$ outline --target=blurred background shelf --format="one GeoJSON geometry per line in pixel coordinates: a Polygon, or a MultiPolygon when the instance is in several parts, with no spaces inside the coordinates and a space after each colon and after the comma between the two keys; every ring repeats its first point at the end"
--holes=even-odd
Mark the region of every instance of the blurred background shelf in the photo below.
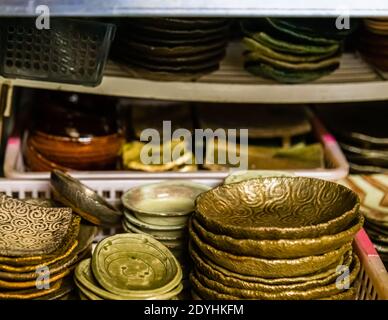
{"type": "Polygon", "coordinates": [[[0,78],[0,83],[8,83],[14,86],[68,91],[126,97],[207,102],[264,103],[320,103],[366,101],[381,100],[388,99],[388,82],[386,77],[362,60],[358,53],[345,53],[342,58],[341,67],[335,72],[316,81],[305,84],[290,85],[277,83],[273,81],[253,76],[244,70],[241,57],[242,49],[241,45],[233,42],[228,49],[227,55],[223,61],[219,70],[194,82],[173,82],[153,81],[131,78],[125,68],[117,64],[110,62],[107,67],[101,85],[94,87],[18,79],[8,79],[0,78]]]}
{"type": "Polygon", "coordinates": [[[357,16],[388,16],[388,2],[384,0],[342,0],[339,4],[338,0],[313,0],[307,6],[305,0],[277,0],[269,1],[247,0],[164,0],[93,0],[47,0],[43,2],[27,0],[2,0],[0,6],[0,16],[28,16],[35,15],[35,7],[41,4],[49,5],[51,16],[109,16],[113,17],[122,16],[132,17],[139,16],[195,16],[210,17],[221,16],[225,17],[238,16],[323,16],[337,16],[342,15],[357,16]]]}

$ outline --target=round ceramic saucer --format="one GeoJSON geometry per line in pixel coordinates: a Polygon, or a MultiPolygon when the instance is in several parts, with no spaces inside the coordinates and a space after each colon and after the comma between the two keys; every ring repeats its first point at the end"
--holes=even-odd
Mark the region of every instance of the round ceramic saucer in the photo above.
{"type": "Polygon", "coordinates": [[[127,210],[124,213],[125,219],[129,221],[131,223],[141,228],[154,230],[165,231],[178,231],[186,228],[187,224],[186,223],[174,225],[160,225],[148,223],[139,219],[133,214],[127,210]]]}
{"type": "Polygon", "coordinates": [[[97,280],[106,290],[119,294],[123,294],[154,295],[167,292],[176,287],[180,282],[182,278],[182,271],[176,259],[168,249],[162,244],[150,236],[141,234],[119,234],[105,239],[98,243],[95,249],[92,260],[92,267],[93,273],[97,280]]]}
{"type": "Polygon", "coordinates": [[[186,235],[187,237],[187,231],[186,233],[182,231],[179,232],[175,231],[170,232],[166,231],[161,232],[150,230],[145,230],[137,227],[132,224],[128,221],[124,220],[123,223],[123,227],[127,232],[131,233],[146,234],[150,235],[157,240],[162,241],[160,242],[167,241],[178,241],[181,239],[185,238],[186,235]]]}
{"type": "Polygon", "coordinates": [[[77,267],[75,273],[75,279],[77,286],[81,291],[84,295],[89,297],[90,300],[93,295],[94,298],[112,300],[119,300],[146,299],[144,300],[153,299],[169,299],[176,295],[180,293],[183,288],[180,284],[168,292],[160,294],[146,296],[142,294],[137,295],[136,292],[132,293],[128,293],[124,295],[118,295],[114,293],[108,291],[100,287],[93,276],[91,266],[91,259],[87,259],[82,261],[77,267]]]}

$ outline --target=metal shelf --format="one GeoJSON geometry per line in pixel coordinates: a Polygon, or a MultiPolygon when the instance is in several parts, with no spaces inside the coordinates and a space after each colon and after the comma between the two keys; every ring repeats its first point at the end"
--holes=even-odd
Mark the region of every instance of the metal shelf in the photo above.
{"type": "Polygon", "coordinates": [[[281,84],[258,77],[253,76],[245,71],[242,66],[241,53],[242,49],[239,43],[233,43],[229,46],[227,55],[218,71],[206,76],[195,82],[161,82],[130,78],[125,68],[113,63],[108,64],[102,84],[96,88],[82,86],[17,79],[8,79],[0,78],[0,83],[7,83],[14,86],[78,92],[126,97],[190,101],[215,102],[248,103],[323,103],[383,100],[388,99],[388,82],[384,78],[382,73],[376,71],[357,55],[349,53],[343,55],[341,66],[337,71],[312,83],[293,85],[281,84]]]}
{"type": "Polygon", "coordinates": [[[133,0],[47,0],[42,2],[35,0],[1,0],[0,5],[0,16],[36,16],[35,7],[41,4],[49,5],[51,16],[129,16],[200,16],[204,17],[215,16],[231,17],[238,16],[317,16],[321,17],[345,15],[354,16],[388,16],[388,2],[384,0],[342,0],[339,5],[339,0],[315,0],[311,1],[301,0],[276,0],[268,1],[246,0],[133,0]]]}

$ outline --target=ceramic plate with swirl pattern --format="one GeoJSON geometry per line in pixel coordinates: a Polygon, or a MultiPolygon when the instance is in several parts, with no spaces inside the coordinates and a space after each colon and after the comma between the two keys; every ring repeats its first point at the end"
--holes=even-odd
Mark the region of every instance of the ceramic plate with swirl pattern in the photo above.
{"type": "Polygon", "coordinates": [[[23,256],[45,254],[49,254],[57,249],[62,243],[72,223],[72,210],[69,208],[48,208],[31,204],[9,197],[4,194],[0,194],[0,255],[5,256],[23,256]]]}

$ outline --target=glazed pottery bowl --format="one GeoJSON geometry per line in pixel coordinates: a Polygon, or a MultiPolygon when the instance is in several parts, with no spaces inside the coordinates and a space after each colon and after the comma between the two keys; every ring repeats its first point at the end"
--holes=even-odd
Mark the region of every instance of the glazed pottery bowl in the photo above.
{"type": "Polygon", "coordinates": [[[332,235],[343,231],[358,216],[359,198],[353,191],[339,184],[318,179],[301,177],[263,177],[232,184],[219,186],[198,196],[196,200],[196,209],[195,218],[208,230],[217,234],[223,234],[239,239],[250,239],[267,240],[313,238],[325,235],[332,235]]]}
{"type": "Polygon", "coordinates": [[[51,173],[51,184],[54,198],[60,202],[72,208],[77,213],[85,219],[90,222],[97,225],[117,225],[121,220],[122,213],[95,192],[83,184],[78,180],[65,173],[58,170],[53,170],[51,173]]]}
{"type": "MultiPolygon", "coordinates": [[[[310,289],[294,290],[296,289],[273,292],[266,292],[259,290],[254,290],[242,288],[234,288],[220,283],[210,278],[206,274],[200,273],[197,269],[195,272],[195,277],[203,284],[209,288],[221,293],[239,297],[243,299],[279,300],[296,300],[317,299],[339,294],[345,290],[338,286],[335,279],[330,283],[323,286],[314,287],[310,289]]],[[[356,279],[360,269],[360,263],[358,257],[354,255],[352,265],[350,266],[349,285],[352,285],[356,279]]]]}
{"type": "MultiPolygon", "coordinates": [[[[195,268],[201,273],[205,275],[209,278],[219,283],[229,287],[241,289],[262,291],[260,292],[277,293],[287,291],[306,290],[324,286],[334,282],[339,277],[338,273],[334,270],[330,273],[323,273],[321,278],[310,279],[306,278],[300,279],[294,278],[282,279],[281,278],[275,279],[268,279],[255,277],[244,279],[236,277],[217,266],[207,259],[202,257],[192,248],[191,252],[191,256],[194,262],[195,268]],[[292,282],[288,281],[292,279],[292,282]]],[[[350,251],[345,257],[342,266],[350,267],[352,260],[352,254],[350,251]]]]}
{"type": "Polygon", "coordinates": [[[302,276],[318,272],[330,266],[335,263],[339,263],[345,253],[351,249],[351,243],[346,244],[337,249],[321,255],[307,256],[299,258],[289,259],[267,259],[233,254],[215,248],[205,242],[194,232],[192,228],[189,228],[190,236],[191,241],[197,246],[200,252],[213,262],[233,272],[237,272],[245,275],[268,278],[293,277],[302,276]]]}
{"type": "Polygon", "coordinates": [[[147,235],[139,234],[121,234],[109,237],[99,242],[95,249],[92,260],[92,271],[97,280],[104,289],[119,295],[130,295],[139,297],[144,296],[157,295],[170,291],[178,285],[182,279],[182,270],[176,259],[168,249],[158,241],[147,235]]]}
{"type": "Polygon", "coordinates": [[[132,212],[137,219],[149,224],[167,226],[180,226],[187,223],[189,216],[194,210],[194,201],[198,195],[210,189],[210,188],[204,185],[193,183],[177,181],[169,181],[160,183],[145,185],[131,189],[122,196],[122,202],[125,207],[132,212]]]}
{"type": "Polygon", "coordinates": [[[14,256],[19,257],[24,256],[47,255],[52,253],[65,244],[66,238],[71,229],[72,223],[75,218],[70,208],[50,208],[32,204],[6,196],[5,194],[0,194],[0,255],[5,256],[14,256]]]}
{"type": "MultiPolygon", "coordinates": [[[[237,287],[248,288],[256,288],[262,285],[266,286],[265,288],[269,288],[268,286],[275,286],[272,291],[276,291],[276,287],[287,286],[295,286],[301,288],[301,284],[307,288],[325,284],[330,282],[337,273],[338,262],[336,262],[324,269],[318,272],[302,276],[290,277],[266,278],[262,277],[245,275],[240,273],[231,271],[215,263],[204,255],[203,255],[195,244],[191,242],[189,246],[190,255],[194,262],[196,267],[201,269],[205,266],[211,269],[211,273],[214,278],[217,279],[216,275],[219,275],[219,280],[221,283],[229,281],[230,285],[237,287]]],[[[339,264],[349,266],[352,260],[351,257],[351,251],[349,251],[341,258],[339,264]]]]}
{"type": "Polygon", "coordinates": [[[118,134],[113,134],[105,136],[89,136],[78,138],[74,138],[61,136],[57,136],[38,131],[31,134],[27,140],[27,146],[30,146],[44,158],[61,166],[79,170],[106,168],[114,166],[118,157],[120,149],[125,140],[118,134]]]}
{"type": "Polygon", "coordinates": [[[174,239],[180,239],[187,235],[187,224],[179,225],[175,226],[155,225],[144,222],[138,219],[132,214],[128,212],[124,212],[124,222],[126,225],[130,225],[134,227],[140,231],[140,233],[144,233],[149,234],[155,237],[155,238],[160,237],[164,237],[174,239]]]}
{"type": "Polygon", "coordinates": [[[345,230],[337,234],[323,236],[315,238],[288,239],[270,240],[237,239],[229,236],[215,234],[208,231],[195,219],[191,220],[192,227],[197,234],[209,244],[218,249],[235,254],[250,256],[255,257],[288,259],[323,254],[339,248],[348,243],[352,242],[356,234],[362,227],[364,219],[360,214],[351,225],[345,230]]]}

